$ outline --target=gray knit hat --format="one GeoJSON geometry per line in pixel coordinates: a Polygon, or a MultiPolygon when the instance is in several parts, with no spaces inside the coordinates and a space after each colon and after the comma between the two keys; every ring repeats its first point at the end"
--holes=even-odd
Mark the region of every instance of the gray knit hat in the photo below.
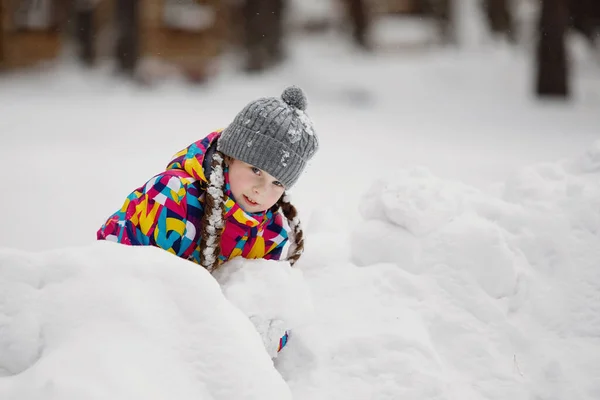
{"type": "Polygon", "coordinates": [[[250,103],[237,115],[232,123],[223,131],[218,143],[217,149],[224,154],[252,165],[266,172],[276,178],[288,189],[294,185],[303,171],[307,163],[311,159],[318,149],[318,140],[311,121],[305,111],[308,103],[303,92],[299,87],[292,86],[285,89],[281,98],[261,98],[250,103]]]}

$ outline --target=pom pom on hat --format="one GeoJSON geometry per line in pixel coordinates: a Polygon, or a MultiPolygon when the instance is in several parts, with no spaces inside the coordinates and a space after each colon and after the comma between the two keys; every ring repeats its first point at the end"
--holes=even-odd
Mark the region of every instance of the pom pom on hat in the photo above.
{"type": "Polygon", "coordinates": [[[307,106],[307,99],[303,92],[299,87],[295,86],[291,86],[286,88],[281,96],[282,100],[287,104],[292,107],[296,108],[302,111],[306,110],[307,106]]]}

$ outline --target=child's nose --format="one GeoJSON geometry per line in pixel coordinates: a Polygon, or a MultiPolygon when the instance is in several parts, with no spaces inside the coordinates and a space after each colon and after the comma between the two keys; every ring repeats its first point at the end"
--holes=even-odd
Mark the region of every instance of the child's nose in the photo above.
{"type": "Polygon", "coordinates": [[[255,194],[259,194],[265,191],[267,183],[265,182],[259,182],[261,183],[256,183],[254,187],[253,186],[253,191],[255,194]]]}

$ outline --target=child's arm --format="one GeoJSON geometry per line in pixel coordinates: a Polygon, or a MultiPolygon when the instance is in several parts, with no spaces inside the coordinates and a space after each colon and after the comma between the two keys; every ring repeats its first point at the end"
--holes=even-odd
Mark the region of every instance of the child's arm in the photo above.
{"type": "Polygon", "coordinates": [[[200,193],[197,187],[191,180],[177,176],[176,174],[169,173],[159,175],[153,178],[142,187],[131,193],[127,198],[121,209],[110,217],[97,233],[98,239],[104,239],[131,245],[153,245],[164,249],[179,256],[186,257],[192,252],[197,233],[193,222],[188,220],[189,212],[198,210],[193,214],[201,218],[201,206],[198,199],[200,193]]]}

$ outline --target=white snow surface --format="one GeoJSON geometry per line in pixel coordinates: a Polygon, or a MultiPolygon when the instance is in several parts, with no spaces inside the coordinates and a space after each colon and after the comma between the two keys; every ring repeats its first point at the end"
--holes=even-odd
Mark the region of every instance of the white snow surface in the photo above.
{"type": "Polygon", "coordinates": [[[354,52],[337,36],[294,40],[289,62],[271,74],[249,78],[227,69],[207,87],[191,88],[172,81],[151,89],[140,89],[111,75],[104,66],[88,72],[70,64],[0,78],[0,178],[3,183],[0,264],[0,399],[129,399],[133,398],[224,399],[441,399],[594,400],[600,398],[600,118],[600,68],[581,52],[572,52],[574,100],[567,104],[533,99],[528,49],[468,43],[464,48],[367,55],[354,52]],[[213,276],[192,263],[151,247],[133,248],[94,240],[99,225],[121,205],[126,195],[165,167],[170,155],[217,128],[225,126],[251,98],[277,94],[292,83],[304,88],[321,147],[292,193],[305,229],[306,252],[293,269],[286,262],[233,260],[213,276]],[[265,349],[274,334],[261,329],[264,321],[282,321],[275,326],[292,330],[288,346],[272,361],[265,349]]]}
{"type": "Polygon", "coordinates": [[[0,255],[0,398],[8,400],[43,399],[129,399],[133,398],[224,399],[244,398],[253,399],[277,398],[292,399],[289,388],[274,368],[262,345],[261,339],[247,317],[224,297],[219,285],[206,270],[159,249],[150,247],[128,247],[109,242],[98,242],[85,247],[34,253],[4,249],[0,255]]]}
{"type": "Polygon", "coordinates": [[[298,398],[524,399],[595,398],[600,392],[598,358],[600,354],[600,239],[598,225],[600,214],[600,140],[581,157],[557,163],[543,163],[525,169],[504,183],[498,195],[487,194],[463,184],[439,179],[422,168],[398,171],[397,178],[375,183],[362,201],[364,221],[351,235],[350,245],[337,243],[344,233],[332,234],[327,223],[307,237],[316,244],[299,263],[312,287],[317,310],[316,323],[294,333],[301,346],[295,343],[276,362],[298,398]]]}

